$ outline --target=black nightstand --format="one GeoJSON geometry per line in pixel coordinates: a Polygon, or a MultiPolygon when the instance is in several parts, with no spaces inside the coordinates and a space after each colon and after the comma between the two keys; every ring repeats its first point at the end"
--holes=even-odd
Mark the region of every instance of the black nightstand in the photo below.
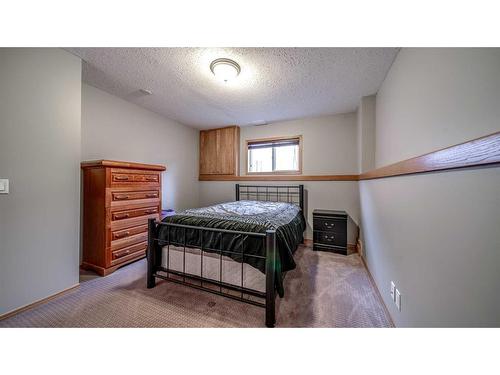
{"type": "Polygon", "coordinates": [[[349,254],[356,251],[356,246],[359,230],[357,226],[347,213],[343,211],[314,209],[313,214],[313,250],[329,251],[345,255],[349,254]]]}

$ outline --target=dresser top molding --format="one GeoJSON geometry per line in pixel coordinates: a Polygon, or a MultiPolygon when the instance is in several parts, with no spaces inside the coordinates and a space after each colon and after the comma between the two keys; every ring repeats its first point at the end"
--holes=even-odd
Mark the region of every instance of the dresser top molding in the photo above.
{"type": "Polygon", "coordinates": [[[127,169],[138,169],[160,171],[165,171],[166,167],[161,165],[147,164],[140,163],[128,162],[109,160],[94,160],[92,161],[85,161],[81,162],[81,167],[82,169],[86,168],[107,167],[127,169]]]}

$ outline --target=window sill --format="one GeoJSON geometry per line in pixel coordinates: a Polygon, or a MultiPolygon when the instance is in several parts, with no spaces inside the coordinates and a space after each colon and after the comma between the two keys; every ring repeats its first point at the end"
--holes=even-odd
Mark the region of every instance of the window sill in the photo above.
{"type": "Polygon", "coordinates": [[[244,175],[249,176],[279,176],[298,175],[302,175],[302,172],[300,171],[281,171],[279,172],[248,172],[244,175]]]}

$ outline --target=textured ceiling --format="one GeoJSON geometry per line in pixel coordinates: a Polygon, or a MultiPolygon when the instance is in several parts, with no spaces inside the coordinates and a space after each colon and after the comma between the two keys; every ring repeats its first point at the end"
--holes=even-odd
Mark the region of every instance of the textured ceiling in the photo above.
{"type": "Polygon", "coordinates": [[[233,124],[244,125],[350,112],[355,110],[362,96],[371,95],[377,92],[398,51],[396,48],[67,48],[71,52],[84,59],[83,78],[84,82],[184,124],[199,128],[206,128],[233,124]],[[209,68],[210,62],[219,57],[231,58],[241,65],[241,73],[235,80],[225,83],[216,80],[209,68]],[[151,90],[153,95],[144,95],[139,89],[151,90]]]}

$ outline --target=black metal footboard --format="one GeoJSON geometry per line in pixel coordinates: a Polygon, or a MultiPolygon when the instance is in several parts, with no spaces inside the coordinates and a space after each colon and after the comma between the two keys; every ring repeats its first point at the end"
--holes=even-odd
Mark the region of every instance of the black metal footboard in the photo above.
{"type": "Polygon", "coordinates": [[[255,233],[185,225],[155,221],[155,219],[149,219],[148,226],[147,273],[147,288],[153,288],[156,284],[156,277],[178,283],[255,305],[265,308],[265,323],[267,327],[275,327],[275,305],[276,277],[281,277],[281,273],[277,275],[276,232],[270,229],[265,233],[255,233]],[[183,272],[169,268],[170,250],[170,239],[160,241],[166,245],[161,245],[158,235],[160,226],[184,228],[184,240],[182,245],[174,244],[183,249],[183,272]],[[244,260],[247,257],[265,258],[265,292],[244,287],[244,260]],[[197,247],[189,243],[189,248],[195,248],[200,249],[200,275],[186,273],[186,229],[200,230],[200,243],[197,247]],[[223,282],[223,272],[222,267],[224,255],[229,256],[237,253],[241,258],[241,282],[240,286],[223,282]],[[205,250],[219,255],[219,280],[203,277],[203,259],[205,250]],[[244,253],[244,242],[247,237],[261,238],[265,247],[265,256],[244,253]],[[221,249],[206,249],[203,245],[203,235],[205,231],[218,233],[221,237],[221,249]],[[223,235],[241,236],[241,252],[228,251],[223,249],[223,235]],[[167,267],[162,266],[162,246],[167,246],[166,263],[167,267]]]}

